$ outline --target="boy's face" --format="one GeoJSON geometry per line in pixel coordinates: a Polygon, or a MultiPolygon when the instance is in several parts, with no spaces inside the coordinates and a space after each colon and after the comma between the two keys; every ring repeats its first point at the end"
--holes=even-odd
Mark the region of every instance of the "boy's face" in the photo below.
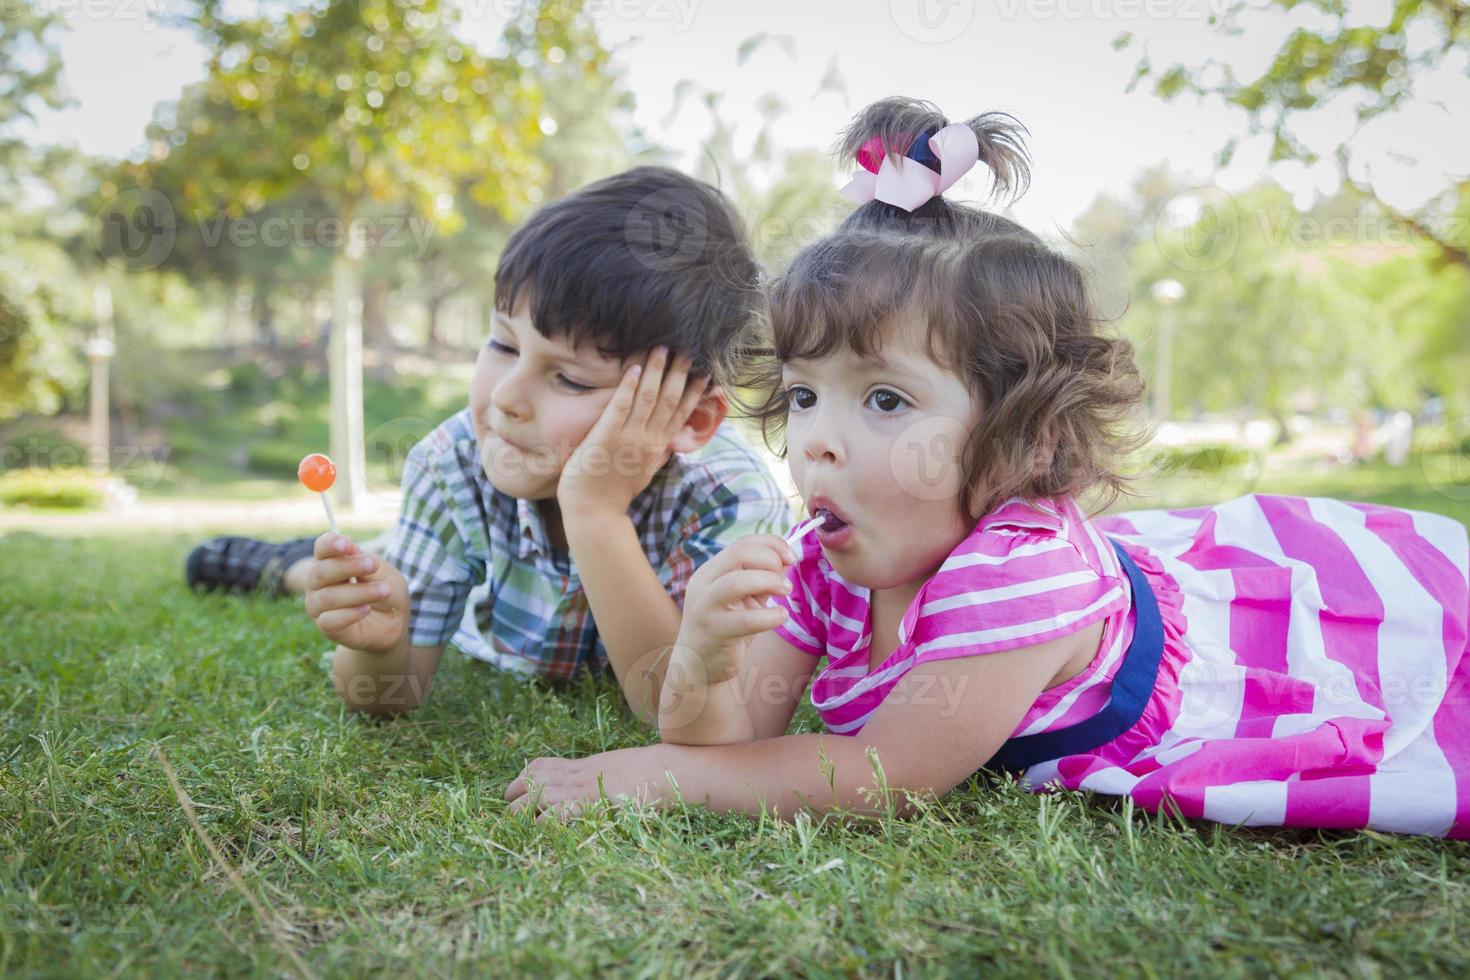
{"type": "Polygon", "coordinates": [[[543,337],[531,323],[528,305],[523,300],[509,316],[496,311],[488,342],[480,351],[470,389],[470,408],[486,474],[497,490],[519,499],[536,500],[554,498],[563,468],[602,414],[620,380],[623,363],[586,348],[572,349],[563,338],[555,341],[543,337]]]}
{"type": "Polygon", "coordinates": [[[793,360],[783,365],[782,384],[788,397],[787,438],[790,473],[810,513],[825,497],[834,513],[849,525],[835,532],[817,531],[827,561],[847,580],[874,590],[898,588],[929,577],[971,530],[958,511],[964,483],[960,455],[979,415],[968,388],[955,373],[930,361],[920,341],[924,325],[907,317],[889,324],[880,356],[860,357],[847,348],[815,360],[793,360]]]}

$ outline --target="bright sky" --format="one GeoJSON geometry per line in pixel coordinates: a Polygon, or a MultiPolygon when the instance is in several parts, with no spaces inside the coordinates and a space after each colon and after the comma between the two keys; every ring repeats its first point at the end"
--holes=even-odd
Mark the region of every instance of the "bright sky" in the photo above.
{"type": "MultiPolygon", "coordinates": [[[[934,100],[952,119],[998,108],[1010,112],[1031,129],[1033,188],[1014,210],[1018,218],[1043,234],[1066,226],[1102,190],[1121,194],[1140,169],[1167,160],[1174,170],[1233,191],[1258,179],[1266,164],[1265,140],[1246,141],[1228,170],[1212,178],[1212,156],[1230,135],[1245,135],[1245,114],[1189,97],[1165,104],[1142,87],[1124,92],[1142,47],[1113,50],[1112,39],[1127,31],[1145,42],[1153,64],[1198,63],[1203,53],[1231,63],[1243,78],[1261,70],[1291,26],[1313,25],[1313,10],[1253,15],[1241,37],[1225,38],[1205,21],[1223,0],[647,0],[590,0],[599,30],[623,67],[637,104],[636,119],[651,138],[675,150],[691,169],[711,126],[700,98],[689,98],[675,114],[674,92],[681,80],[726,93],[722,111],[747,146],[761,125],[756,102],[767,93],[778,93],[788,109],[775,130],[780,146],[826,148],[850,115],[875,98],[900,93],[934,100]],[[742,66],[735,55],[740,41],[763,30],[781,41],[764,44],[742,66]],[[846,84],[846,94],[819,90],[833,65],[846,84]]],[[[66,16],[70,29],[60,35],[67,81],[77,106],[41,119],[40,139],[74,143],[88,152],[119,156],[137,152],[154,106],[202,75],[205,53],[191,37],[151,18],[170,0],[36,0],[66,16]]],[[[1436,77],[1418,81],[1424,103],[1400,116],[1376,122],[1353,142],[1383,196],[1403,207],[1446,185],[1446,174],[1470,174],[1470,95],[1462,53],[1436,77]]],[[[520,0],[460,0],[466,35],[489,48],[520,0]]],[[[1337,184],[1331,162],[1312,168],[1282,164],[1271,172],[1305,204],[1337,184]]],[[[1328,152],[1348,135],[1349,114],[1320,112],[1309,133],[1315,145],[1328,152]]],[[[1390,0],[1360,0],[1352,5],[1355,22],[1383,23],[1390,0]]],[[[986,190],[978,171],[960,185],[960,197],[986,190]]]]}

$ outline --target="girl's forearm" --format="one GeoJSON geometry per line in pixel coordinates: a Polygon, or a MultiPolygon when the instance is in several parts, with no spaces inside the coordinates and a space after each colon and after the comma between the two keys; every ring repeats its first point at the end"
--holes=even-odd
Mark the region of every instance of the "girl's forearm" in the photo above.
{"type": "Polygon", "coordinates": [[[870,815],[888,814],[905,815],[909,808],[905,795],[897,790],[907,788],[916,793],[933,790],[904,787],[893,782],[893,774],[886,774],[882,782],[893,795],[885,799],[873,761],[868,758],[868,745],[859,738],[822,733],[806,733],[725,745],[697,746],[665,745],[660,756],[665,772],[672,774],[685,802],[702,804],[718,812],[738,812],[759,816],[763,806],[781,819],[790,820],[801,810],[818,813],[839,809],[870,815]]]}
{"type": "Polygon", "coordinates": [[[754,725],[742,695],[743,688],[738,677],[710,684],[702,662],[698,655],[686,647],[676,646],[671,656],[660,692],[659,726],[661,741],[683,745],[707,746],[750,741],[755,737],[754,725]]]}

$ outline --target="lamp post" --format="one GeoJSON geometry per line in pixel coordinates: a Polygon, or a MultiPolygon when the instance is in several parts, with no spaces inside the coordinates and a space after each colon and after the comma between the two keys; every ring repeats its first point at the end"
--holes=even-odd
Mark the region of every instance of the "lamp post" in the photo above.
{"type": "Polygon", "coordinates": [[[98,286],[94,293],[94,301],[99,331],[85,342],[84,350],[91,363],[90,404],[90,464],[93,471],[100,474],[109,471],[111,454],[109,408],[109,362],[117,350],[113,340],[111,295],[105,286],[98,286]]]}
{"type": "Polygon", "coordinates": [[[1168,420],[1170,402],[1170,388],[1173,334],[1176,326],[1176,304],[1186,296],[1186,290],[1182,283],[1172,278],[1156,281],[1151,288],[1151,295],[1160,308],[1157,352],[1156,356],[1153,410],[1155,421],[1161,423],[1168,420]]]}

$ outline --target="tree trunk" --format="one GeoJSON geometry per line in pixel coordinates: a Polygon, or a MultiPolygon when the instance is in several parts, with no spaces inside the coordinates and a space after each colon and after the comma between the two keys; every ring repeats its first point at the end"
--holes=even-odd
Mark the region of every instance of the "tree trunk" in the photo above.
{"type": "Polygon", "coordinates": [[[223,330],[223,337],[224,345],[232,347],[240,341],[237,335],[238,325],[238,306],[240,289],[238,283],[232,282],[227,285],[224,311],[223,330]]]}
{"type": "Polygon", "coordinates": [[[252,313],[255,329],[254,342],[260,346],[273,350],[278,345],[274,324],[274,315],[271,304],[268,284],[258,281],[253,284],[252,301],[252,313]]]}
{"type": "Polygon", "coordinates": [[[314,288],[309,288],[301,307],[302,325],[302,336],[310,343],[314,343],[318,334],[318,291],[314,288]]]}
{"type": "Polygon", "coordinates": [[[350,242],[335,253],[332,265],[332,318],[328,352],[330,401],[330,452],[337,465],[336,495],[343,511],[350,511],[366,498],[362,371],[362,335],[361,308],[353,302],[360,294],[359,284],[362,272],[361,248],[348,238],[350,242]]]}
{"type": "Polygon", "coordinates": [[[444,342],[440,335],[440,309],[445,297],[441,295],[435,295],[430,298],[426,304],[426,312],[428,329],[427,334],[428,345],[432,347],[444,346],[444,342]]]}
{"type": "Polygon", "coordinates": [[[376,348],[384,348],[393,346],[387,328],[387,302],[389,291],[385,283],[374,281],[364,283],[362,289],[362,327],[364,344],[376,348]]]}

